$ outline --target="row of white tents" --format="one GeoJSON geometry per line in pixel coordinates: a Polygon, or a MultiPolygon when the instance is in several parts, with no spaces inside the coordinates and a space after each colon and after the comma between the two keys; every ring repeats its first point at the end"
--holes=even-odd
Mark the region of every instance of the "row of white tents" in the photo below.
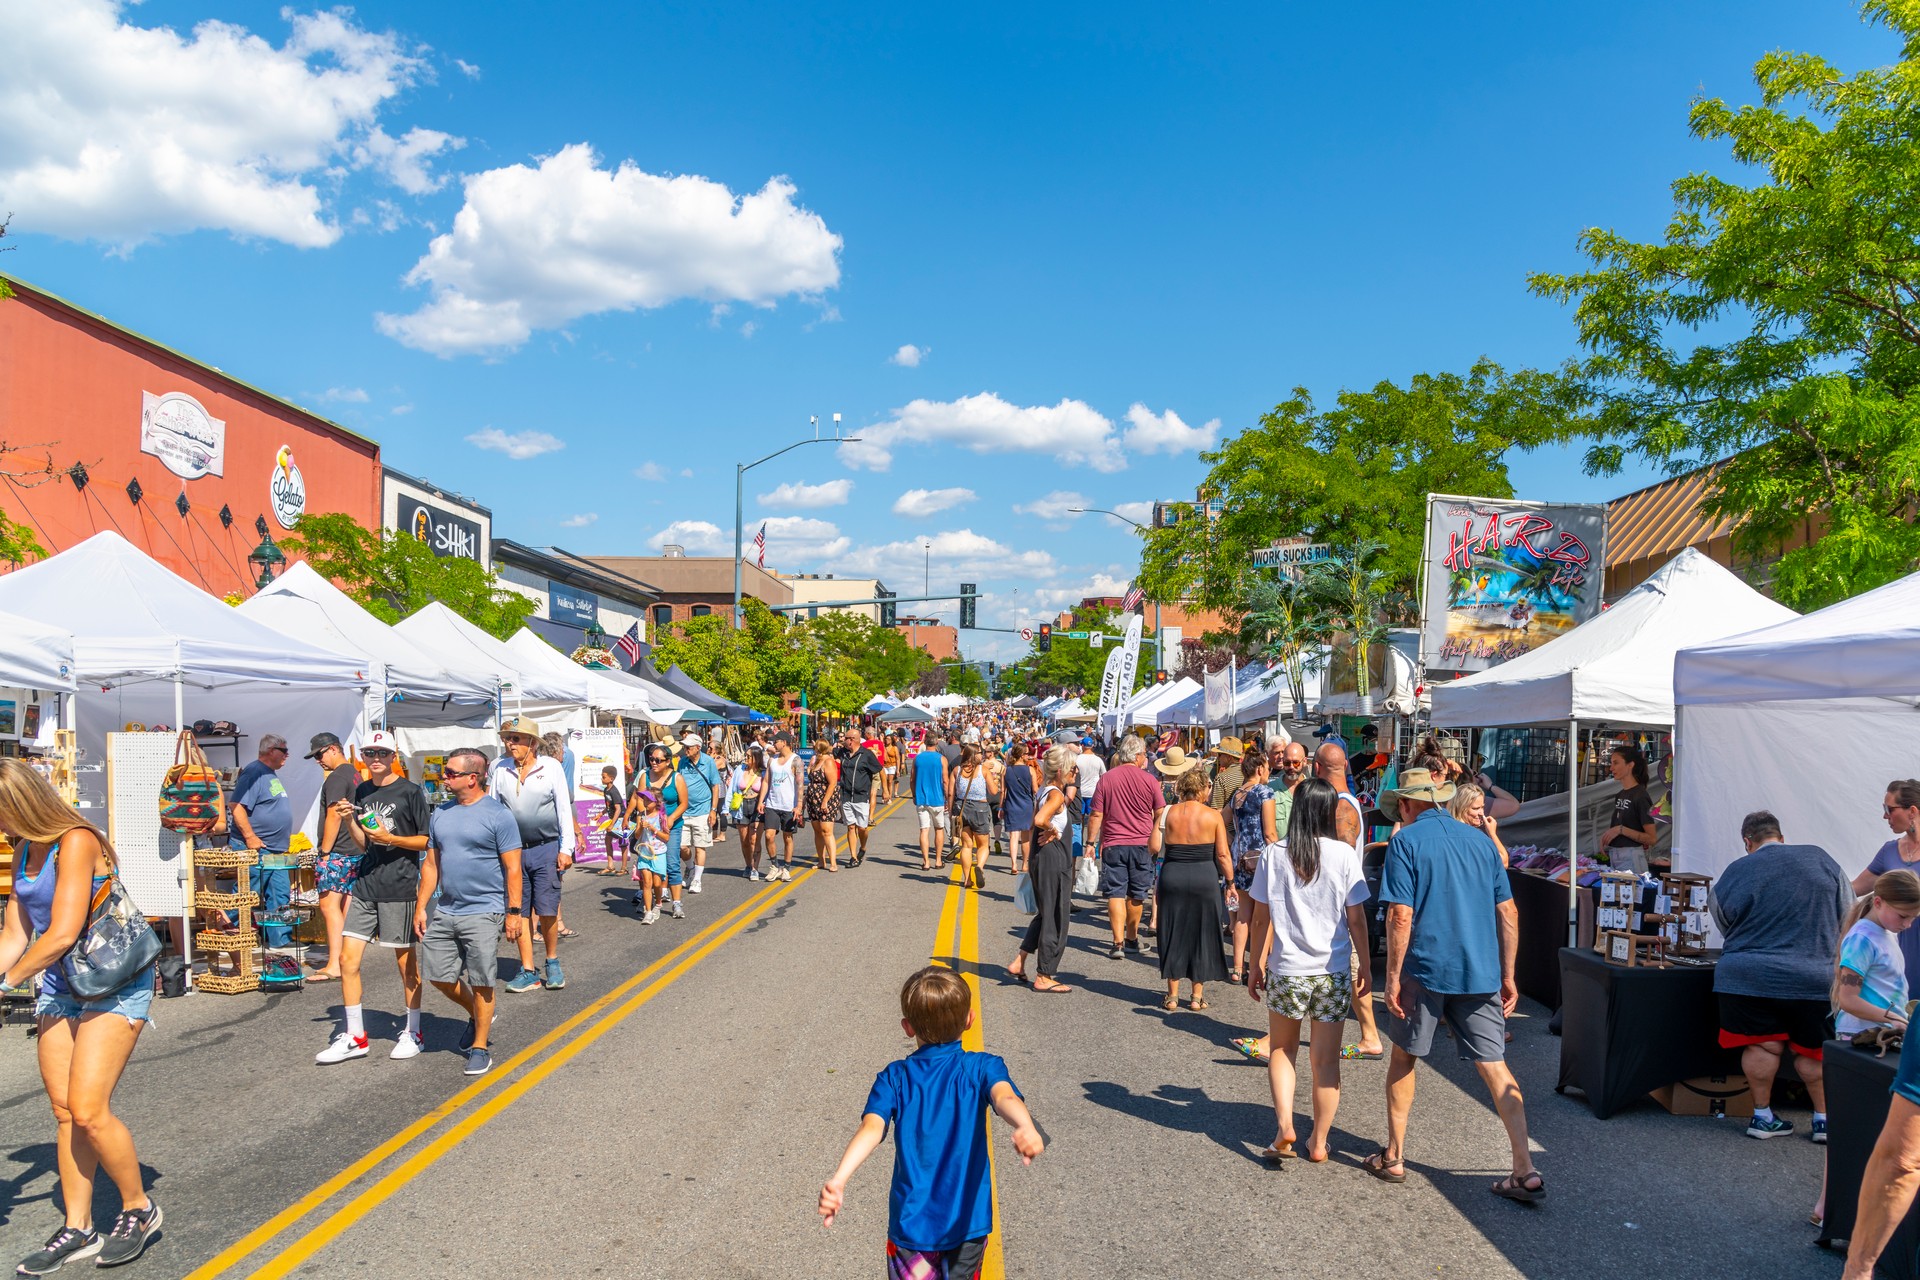
{"type": "MultiPolygon", "coordinates": [[[[267,732],[284,736],[299,757],[309,736],[324,730],[352,744],[376,726],[391,728],[409,753],[490,740],[501,718],[523,713],[558,731],[589,725],[595,712],[658,723],[712,718],[711,705],[643,675],[581,667],[527,629],[502,642],[435,602],[389,627],[304,564],[293,565],[270,586],[236,608],[183,580],[117,534],[108,532],[0,577],[0,684],[62,694],[59,722],[77,730],[82,762],[104,761],[106,734],[130,724],[184,726],[199,720],[234,721],[246,738],[243,761],[267,732]]],[[[284,775],[297,814],[309,814],[318,794],[319,770],[295,767],[284,775]]],[[[82,765],[83,796],[103,804],[104,777],[82,765]]]]}

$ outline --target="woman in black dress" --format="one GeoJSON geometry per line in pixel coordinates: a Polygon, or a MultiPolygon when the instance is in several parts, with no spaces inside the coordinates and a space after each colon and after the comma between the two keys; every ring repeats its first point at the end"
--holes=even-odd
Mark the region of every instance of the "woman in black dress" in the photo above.
{"type": "Polygon", "coordinates": [[[1167,810],[1164,827],[1157,827],[1150,837],[1150,850],[1164,855],[1158,888],[1159,920],[1158,946],[1161,974],[1168,987],[1161,1007],[1170,1011],[1177,1007],[1180,980],[1191,981],[1190,1010],[1207,1009],[1203,984],[1222,981],[1228,977],[1222,942],[1225,913],[1222,905],[1221,880],[1228,880],[1226,911],[1237,907],[1237,890],[1231,885],[1232,867],[1226,826],[1220,815],[1204,801],[1210,787],[1198,769],[1181,774],[1176,785],[1179,802],[1167,810]]]}

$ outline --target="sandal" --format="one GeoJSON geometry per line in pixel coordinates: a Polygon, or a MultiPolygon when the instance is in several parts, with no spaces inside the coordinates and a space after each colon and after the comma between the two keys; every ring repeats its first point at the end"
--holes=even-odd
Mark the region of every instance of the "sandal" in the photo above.
{"type": "Polygon", "coordinates": [[[1241,986],[1245,984],[1245,975],[1243,971],[1230,971],[1228,975],[1228,980],[1232,985],[1241,986]]]}
{"type": "Polygon", "coordinates": [[[1179,1002],[1176,996],[1169,995],[1164,997],[1160,1007],[1167,1011],[1176,1011],[1179,1005],[1179,1002]]]}
{"type": "Polygon", "coordinates": [[[1380,1061],[1384,1056],[1384,1050],[1371,1053],[1363,1052],[1357,1044],[1344,1046],[1341,1050],[1339,1055],[1342,1060],[1380,1061]]]}
{"type": "Polygon", "coordinates": [[[1330,1152],[1324,1149],[1317,1157],[1310,1149],[1303,1157],[1307,1162],[1316,1164],[1325,1163],[1329,1160],[1330,1152]]]}
{"type": "Polygon", "coordinates": [[[1201,1011],[1210,1008],[1209,1002],[1203,998],[1194,998],[1189,1001],[1188,1008],[1192,1011],[1201,1011]]]}
{"type": "Polygon", "coordinates": [[[1495,1195],[1522,1203],[1532,1204],[1545,1197],[1546,1193],[1543,1177],[1535,1170],[1523,1175],[1509,1175],[1488,1188],[1495,1195]]]}
{"type": "Polygon", "coordinates": [[[1388,1161],[1385,1149],[1383,1148],[1362,1160],[1362,1168],[1376,1179],[1393,1184],[1400,1184],[1406,1181],[1404,1160],[1388,1161]],[[1397,1174],[1389,1171],[1396,1166],[1402,1170],[1397,1174]]]}
{"type": "Polygon", "coordinates": [[[1056,980],[1049,980],[1050,985],[1040,987],[1037,983],[1032,986],[1032,990],[1036,993],[1043,994],[1066,993],[1075,990],[1071,985],[1061,983],[1056,980]]]}
{"type": "Polygon", "coordinates": [[[578,936],[578,932],[567,927],[561,927],[558,932],[558,936],[562,938],[574,938],[578,936]]]}
{"type": "Polygon", "coordinates": [[[1277,1144],[1266,1148],[1261,1151],[1260,1155],[1263,1160],[1272,1165],[1278,1165],[1281,1161],[1293,1159],[1297,1157],[1294,1140],[1284,1140],[1277,1144]]]}
{"type": "Polygon", "coordinates": [[[1259,1051],[1257,1047],[1258,1037],[1241,1037],[1230,1040],[1230,1046],[1252,1061],[1259,1062],[1267,1061],[1268,1055],[1259,1051]]]}

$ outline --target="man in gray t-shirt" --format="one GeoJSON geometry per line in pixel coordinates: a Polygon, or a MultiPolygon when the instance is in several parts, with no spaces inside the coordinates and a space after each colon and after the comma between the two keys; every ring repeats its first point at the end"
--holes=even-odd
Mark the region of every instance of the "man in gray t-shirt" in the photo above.
{"type": "Polygon", "coordinates": [[[503,930],[509,940],[518,940],[523,929],[520,827],[508,807],[486,793],[487,759],[478,749],[462,748],[447,756],[441,780],[453,799],[433,812],[415,907],[415,930],[420,937],[425,975],[434,986],[468,1013],[466,1075],[484,1075],[492,1066],[487,1044],[493,1014],[497,947],[503,930]],[[441,896],[430,924],[428,913],[436,888],[441,896]]]}

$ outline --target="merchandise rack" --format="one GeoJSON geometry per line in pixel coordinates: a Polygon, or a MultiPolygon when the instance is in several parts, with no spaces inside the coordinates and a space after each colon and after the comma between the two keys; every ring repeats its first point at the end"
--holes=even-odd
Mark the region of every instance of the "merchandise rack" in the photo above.
{"type": "Polygon", "coordinates": [[[236,882],[233,891],[195,888],[194,908],[235,912],[237,917],[234,927],[197,929],[195,939],[200,951],[228,955],[233,971],[217,974],[210,959],[208,971],[196,977],[195,987],[212,993],[237,994],[259,989],[259,974],[253,958],[260,940],[253,926],[252,913],[260,898],[247,887],[246,871],[257,863],[257,856],[248,850],[208,849],[192,853],[194,872],[209,871],[215,880],[231,877],[236,882]]]}

